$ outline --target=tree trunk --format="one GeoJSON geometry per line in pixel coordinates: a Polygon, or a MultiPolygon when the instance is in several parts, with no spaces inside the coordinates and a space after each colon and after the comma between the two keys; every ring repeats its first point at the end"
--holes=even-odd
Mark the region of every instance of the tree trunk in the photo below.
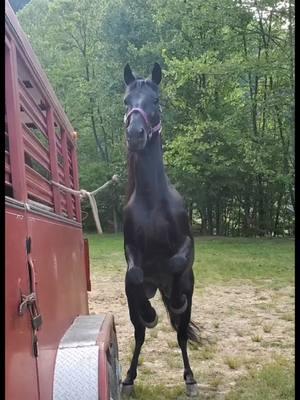
{"type": "Polygon", "coordinates": [[[265,235],[266,226],[265,221],[266,212],[265,211],[264,197],[264,193],[262,181],[262,176],[258,174],[258,233],[261,237],[265,235]]]}
{"type": "Polygon", "coordinates": [[[210,235],[213,235],[213,211],[211,206],[209,206],[207,210],[208,210],[208,230],[210,235]]]}
{"type": "Polygon", "coordinates": [[[238,213],[238,228],[237,232],[238,236],[241,236],[241,207],[239,204],[238,213]]]}
{"type": "Polygon", "coordinates": [[[290,74],[291,96],[291,106],[290,110],[291,120],[290,128],[291,150],[291,157],[293,161],[294,166],[295,143],[294,138],[295,133],[294,129],[295,123],[295,108],[294,104],[295,98],[294,67],[295,54],[294,53],[295,49],[294,44],[294,27],[293,29],[294,21],[294,15],[292,7],[292,2],[293,1],[289,0],[288,14],[289,26],[288,24],[289,40],[289,45],[291,54],[290,59],[290,74]]]}
{"type": "MultiPolygon", "coordinates": [[[[96,142],[96,147],[101,159],[105,160],[106,159],[106,155],[103,149],[99,138],[97,134],[94,112],[94,100],[90,95],[89,99],[90,107],[90,115],[92,127],[92,131],[96,142]]],[[[86,81],[90,83],[90,77],[89,64],[86,58],[85,59],[85,63],[86,81]]],[[[85,52],[84,50],[83,54],[85,58],[86,57],[85,52]]]]}
{"type": "Polygon", "coordinates": [[[208,230],[207,229],[207,209],[205,206],[204,209],[202,213],[203,217],[202,218],[202,234],[205,235],[206,235],[208,230]]]}
{"type": "Polygon", "coordinates": [[[220,205],[219,201],[217,201],[216,206],[216,235],[219,236],[220,234],[220,224],[221,226],[220,221],[221,223],[220,218],[220,205]]]}
{"type": "Polygon", "coordinates": [[[117,233],[119,231],[118,226],[118,221],[116,209],[115,204],[113,207],[113,221],[114,229],[114,233],[117,233]]]}
{"type": "Polygon", "coordinates": [[[249,222],[250,218],[250,208],[248,200],[246,202],[245,200],[244,212],[243,229],[243,234],[248,237],[249,236],[250,236],[249,222]]]}
{"type": "Polygon", "coordinates": [[[278,233],[278,228],[279,218],[281,207],[283,194],[281,193],[280,193],[277,206],[275,220],[274,225],[274,229],[273,229],[275,238],[277,236],[279,232],[278,233]]]}

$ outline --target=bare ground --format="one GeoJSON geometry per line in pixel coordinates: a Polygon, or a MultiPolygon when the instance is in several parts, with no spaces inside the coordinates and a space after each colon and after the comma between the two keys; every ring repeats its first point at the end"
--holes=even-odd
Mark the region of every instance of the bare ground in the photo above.
{"type": "MultiPolygon", "coordinates": [[[[237,380],[254,368],[258,368],[280,356],[294,361],[294,288],[290,286],[275,290],[248,284],[244,282],[225,286],[211,285],[203,289],[194,290],[192,318],[201,328],[202,345],[198,347],[191,346],[189,351],[191,365],[200,388],[200,399],[224,399],[226,393],[235,385],[237,380]]],[[[145,343],[142,349],[137,381],[144,384],[162,384],[168,386],[177,386],[183,382],[183,369],[180,351],[177,345],[175,332],[171,328],[159,294],[152,301],[159,317],[159,323],[153,330],[147,330],[145,343]]],[[[123,277],[119,274],[114,273],[104,276],[96,275],[92,276],[92,290],[89,296],[90,313],[112,312],[115,318],[119,347],[119,356],[122,368],[122,376],[124,377],[128,368],[133,349],[133,327],[130,322],[124,288],[123,277]]]]}

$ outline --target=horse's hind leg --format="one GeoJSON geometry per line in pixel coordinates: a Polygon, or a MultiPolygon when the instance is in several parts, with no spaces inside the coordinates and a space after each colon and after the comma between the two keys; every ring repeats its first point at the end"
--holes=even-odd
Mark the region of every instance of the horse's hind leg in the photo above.
{"type": "Polygon", "coordinates": [[[188,396],[194,396],[198,394],[197,382],[194,378],[192,370],[189,361],[187,350],[188,330],[188,326],[190,319],[190,303],[188,299],[188,307],[185,313],[180,316],[180,322],[178,327],[177,338],[180,349],[181,349],[184,367],[184,378],[186,386],[186,391],[188,396]]]}
{"type": "Polygon", "coordinates": [[[176,329],[177,333],[177,341],[182,353],[183,362],[184,366],[184,378],[186,386],[186,391],[188,396],[196,396],[198,393],[198,389],[196,380],[194,378],[192,370],[190,364],[187,349],[187,342],[189,338],[188,334],[191,312],[192,294],[187,294],[187,307],[185,311],[180,315],[173,313],[171,309],[167,299],[164,299],[164,303],[165,302],[169,311],[172,326],[176,329]]]}

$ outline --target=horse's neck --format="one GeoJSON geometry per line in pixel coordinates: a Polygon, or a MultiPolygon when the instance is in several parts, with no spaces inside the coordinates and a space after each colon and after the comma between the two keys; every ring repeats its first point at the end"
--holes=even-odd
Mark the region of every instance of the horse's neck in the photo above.
{"type": "Polygon", "coordinates": [[[145,197],[148,202],[155,202],[159,198],[164,195],[167,189],[167,180],[164,169],[163,160],[163,156],[159,136],[151,143],[149,143],[143,151],[135,155],[134,171],[134,175],[136,195],[145,197]]]}

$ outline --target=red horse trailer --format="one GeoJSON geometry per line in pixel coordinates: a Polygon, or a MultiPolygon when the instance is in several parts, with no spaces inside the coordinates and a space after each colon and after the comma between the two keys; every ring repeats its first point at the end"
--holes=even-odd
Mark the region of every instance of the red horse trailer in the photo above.
{"type": "Polygon", "coordinates": [[[83,237],[81,218],[80,199],[72,194],[61,191],[52,181],[77,190],[79,186],[76,150],[76,141],[73,129],[35,55],[10,5],[6,0],[5,25],[5,213],[5,249],[6,253],[5,272],[5,400],[119,400],[120,383],[117,340],[113,316],[109,314],[103,315],[89,315],[87,290],[90,290],[88,243],[83,237]]]}

